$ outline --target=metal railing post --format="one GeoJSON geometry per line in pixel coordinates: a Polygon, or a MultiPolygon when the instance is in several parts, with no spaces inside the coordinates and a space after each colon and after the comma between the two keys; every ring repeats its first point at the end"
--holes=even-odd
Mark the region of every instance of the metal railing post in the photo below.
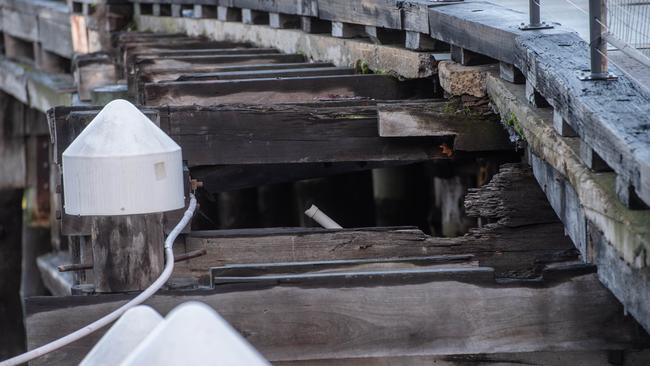
{"type": "Polygon", "coordinates": [[[519,28],[522,30],[530,30],[549,29],[554,27],[541,21],[540,8],[540,0],[529,0],[529,24],[522,23],[519,28]]]}
{"type": "Polygon", "coordinates": [[[616,77],[608,72],[608,61],[606,56],[607,52],[607,43],[604,34],[604,28],[607,21],[606,16],[607,13],[605,0],[589,0],[589,27],[590,33],[589,37],[590,41],[590,68],[589,72],[582,72],[580,76],[580,80],[602,80],[615,79],[616,77]]]}

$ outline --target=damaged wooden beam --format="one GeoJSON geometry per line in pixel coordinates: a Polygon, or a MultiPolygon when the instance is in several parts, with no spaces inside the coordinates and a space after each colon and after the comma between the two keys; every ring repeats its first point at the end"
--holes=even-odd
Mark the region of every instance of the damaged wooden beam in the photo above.
{"type": "MultiPolygon", "coordinates": [[[[566,269],[554,269],[553,275],[537,283],[517,282],[501,285],[491,280],[489,268],[465,269],[449,268],[429,271],[383,271],[381,276],[361,273],[352,277],[332,275],[326,284],[306,278],[281,284],[240,284],[220,286],[214,290],[201,290],[177,292],[161,292],[146,302],[164,315],[179,303],[192,300],[204,302],[217,311],[242,334],[270,361],[315,360],[374,357],[409,357],[425,355],[486,354],[507,352],[564,350],[579,351],[596,351],[606,349],[623,349],[644,344],[644,337],[636,333],[635,326],[624,317],[622,308],[599,282],[595,274],[566,269]],[[468,314],[482,314],[479,318],[468,321],[468,314]],[[415,331],[419,342],[411,341],[415,331]],[[303,340],[296,346],[296,339],[303,340]]],[[[105,295],[88,297],[44,297],[28,299],[26,305],[29,348],[34,347],[80,327],[128,300],[130,295],[105,295]]],[[[99,332],[39,359],[37,363],[57,365],[80,359],[100,336],[99,332]]]]}

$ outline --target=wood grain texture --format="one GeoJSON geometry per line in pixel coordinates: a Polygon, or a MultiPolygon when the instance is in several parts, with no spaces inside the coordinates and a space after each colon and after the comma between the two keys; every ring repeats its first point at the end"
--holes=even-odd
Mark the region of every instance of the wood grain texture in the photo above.
{"type": "Polygon", "coordinates": [[[332,21],[342,22],[356,24],[376,26],[394,29],[402,29],[401,11],[396,0],[361,0],[357,1],[335,0],[318,0],[318,14],[319,18],[332,21]]]}
{"type": "Polygon", "coordinates": [[[576,76],[575,71],[589,68],[588,45],[575,34],[567,34],[542,37],[534,40],[521,39],[517,45],[521,59],[517,62],[525,66],[524,71],[535,87],[548,101],[589,147],[595,152],[620,176],[631,184],[640,198],[646,203],[650,203],[650,136],[646,131],[650,121],[650,99],[638,86],[622,75],[616,82],[605,83],[601,82],[587,83],[580,81],[576,76]]]}
{"type": "MultiPolygon", "coordinates": [[[[160,293],[146,302],[164,315],[177,304],[187,301],[202,301],[215,309],[266,357],[272,361],[349,358],[354,357],[390,357],[414,355],[448,355],[452,354],[617,349],[625,348],[643,339],[635,335],[634,325],[624,318],[621,307],[599,282],[594,273],[564,279],[549,286],[529,287],[516,284],[501,286],[483,286],[450,280],[416,283],[405,280],[398,286],[383,285],[379,282],[367,287],[280,286],[244,289],[243,285],[224,292],[199,291],[160,293]]],[[[123,303],[129,297],[122,295],[56,298],[32,298],[27,301],[28,340],[31,348],[72,330],[123,303]]],[[[98,333],[41,358],[38,362],[56,365],[74,360],[83,355],[100,334],[98,333]]]]}
{"type": "Polygon", "coordinates": [[[453,149],[461,151],[496,151],[510,150],[512,147],[506,132],[498,121],[481,116],[468,114],[463,112],[451,111],[448,102],[441,101],[439,102],[410,102],[395,104],[377,104],[378,113],[379,135],[383,137],[430,136],[454,136],[453,149]]]}
{"type": "Polygon", "coordinates": [[[417,82],[400,82],[391,76],[381,75],[341,75],[339,76],[322,76],[249,80],[165,82],[145,84],[144,91],[141,101],[145,105],[186,105],[190,104],[209,105],[228,103],[239,103],[245,100],[249,103],[265,104],[274,103],[308,102],[319,99],[363,97],[384,100],[391,100],[409,97],[424,97],[428,96],[417,87],[417,82]]]}

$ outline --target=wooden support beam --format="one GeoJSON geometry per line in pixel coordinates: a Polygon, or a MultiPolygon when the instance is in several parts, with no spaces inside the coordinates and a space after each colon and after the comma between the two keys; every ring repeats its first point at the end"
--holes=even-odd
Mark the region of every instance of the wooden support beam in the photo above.
{"type": "Polygon", "coordinates": [[[243,8],[241,11],[241,20],[243,24],[256,25],[269,25],[269,14],[266,12],[243,8]]]}
{"type": "Polygon", "coordinates": [[[224,6],[217,6],[217,20],[225,22],[242,22],[242,12],[238,9],[230,7],[224,6]]]}
{"type": "Polygon", "coordinates": [[[217,73],[246,72],[261,71],[265,70],[269,71],[276,70],[307,68],[316,68],[333,67],[332,63],[319,63],[298,62],[294,63],[263,64],[247,65],[206,65],[194,66],[191,72],[184,68],[152,70],[153,71],[139,70],[135,78],[138,82],[138,89],[141,89],[144,83],[153,82],[157,82],[165,80],[177,80],[179,81],[200,80],[204,78],[210,79],[212,74],[217,73]]]}
{"type": "MultiPolygon", "coordinates": [[[[461,270],[448,269],[434,272],[418,271],[413,273],[387,272],[386,276],[332,276],[327,285],[302,280],[276,286],[248,284],[226,286],[215,292],[205,290],[159,293],[146,302],[164,315],[179,303],[191,300],[203,302],[217,311],[242,334],[270,361],[276,361],[376,357],[405,357],[419,355],[485,354],[504,352],[567,350],[578,351],[609,349],[624,349],[643,342],[643,337],[636,335],[635,326],[624,318],[621,307],[599,282],[594,274],[585,274],[562,271],[533,287],[528,283],[497,284],[489,281],[489,269],[461,270]],[[468,321],[468,314],[482,314],[479,318],[468,321]],[[418,335],[418,343],[411,340],[415,331],[418,335]],[[449,305],[463,303],[462,307],[449,305]]],[[[44,343],[79,327],[127,300],[129,295],[107,295],[88,297],[44,297],[27,299],[28,340],[30,348],[44,343]]],[[[83,356],[101,334],[97,333],[38,360],[49,365],[73,362],[83,356]]]]}
{"type": "Polygon", "coordinates": [[[400,9],[396,2],[392,0],[367,0],[362,3],[352,2],[344,0],[318,0],[318,17],[327,20],[338,23],[346,23],[362,25],[367,25],[392,29],[402,29],[402,17],[400,9]]]}
{"type": "Polygon", "coordinates": [[[74,67],[74,76],[80,100],[91,100],[91,91],[96,88],[102,86],[116,83],[118,79],[117,68],[110,55],[103,53],[78,55],[73,59],[74,67]]]}
{"type": "Polygon", "coordinates": [[[145,105],[185,105],[189,104],[208,105],[223,103],[238,103],[244,101],[263,104],[274,103],[307,102],[317,99],[328,99],[334,96],[338,98],[357,98],[362,97],[383,100],[393,100],[408,97],[428,97],[417,87],[422,81],[400,82],[395,78],[385,75],[340,75],[338,76],[319,76],[266,79],[210,81],[189,81],[149,83],[145,84],[141,102],[145,105]]]}
{"type": "Polygon", "coordinates": [[[389,29],[376,27],[377,26],[365,26],[365,30],[366,34],[370,39],[373,43],[380,44],[396,44],[403,45],[405,42],[405,32],[398,30],[389,29]]]}
{"type": "Polygon", "coordinates": [[[301,22],[300,18],[296,15],[292,15],[272,12],[273,13],[269,13],[269,26],[273,28],[280,29],[291,29],[300,28],[301,22]]]}
{"type": "Polygon", "coordinates": [[[162,272],[164,264],[164,250],[162,244],[164,239],[162,214],[147,214],[145,215],[110,216],[92,218],[91,227],[91,243],[93,254],[93,268],[95,291],[100,293],[141,291],[148,287],[162,272]]]}
{"type": "Polygon", "coordinates": [[[338,38],[347,38],[366,37],[365,26],[354,24],[332,21],[331,24],[331,36],[338,38]]]}
{"type": "Polygon", "coordinates": [[[290,68],[263,70],[237,71],[216,72],[210,73],[188,74],[179,76],[175,81],[194,81],[217,80],[257,79],[264,78],[297,77],[325,76],[344,75],[350,75],[355,74],[355,70],[351,68],[327,67],[303,67],[301,68],[290,68]]]}
{"type": "Polygon", "coordinates": [[[319,18],[314,17],[302,16],[300,20],[301,20],[301,30],[306,33],[317,34],[331,34],[332,28],[331,22],[326,21],[319,18]]]}

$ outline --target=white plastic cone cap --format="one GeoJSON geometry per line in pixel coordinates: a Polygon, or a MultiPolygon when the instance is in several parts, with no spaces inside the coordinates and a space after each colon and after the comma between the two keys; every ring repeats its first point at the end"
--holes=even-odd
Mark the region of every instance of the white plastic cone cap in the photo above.
{"type": "Polygon", "coordinates": [[[86,356],[78,366],[113,366],[118,364],[124,360],[163,320],[162,316],[149,306],[141,305],[132,308],[125,312],[105,334],[86,356]]]}
{"type": "Polygon", "coordinates": [[[62,154],[65,213],[72,215],[124,215],[162,212],[182,208],[184,204],[182,160],[181,149],[177,144],[132,104],[124,100],[116,100],[109,102],[62,154]]]}
{"type": "Polygon", "coordinates": [[[189,365],[200,366],[207,365],[234,366],[271,366],[268,362],[231,326],[217,313],[207,305],[197,302],[187,302],[173,309],[167,316],[119,365],[124,366],[154,365],[163,366],[182,366],[189,365]]]}

